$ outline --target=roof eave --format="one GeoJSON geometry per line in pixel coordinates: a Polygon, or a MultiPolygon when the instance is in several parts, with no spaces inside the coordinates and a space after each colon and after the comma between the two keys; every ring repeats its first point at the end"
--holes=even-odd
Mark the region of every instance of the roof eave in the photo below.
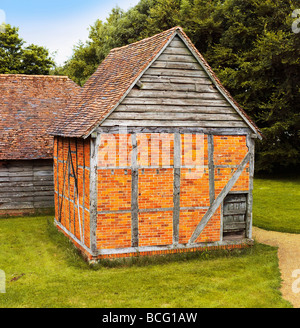
{"type": "Polygon", "coordinates": [[[176,35],[176,33],[179,28],[180,27],[175,27],[174,30],[173,34],[171,34],[167,42],[166,43],[160,50],[151,60],[143,69],[141,73],[135,78],[133,82],[126,91],[113,108],[109,111],[105,117],[101,119],[101,121],[97,123],[82,136],[82,138],[86,139],[87,138],[105,121],[120,104],[126,97],[139,80],[147,70],[157,59],[163,52],[165,50],[176,35]]]}

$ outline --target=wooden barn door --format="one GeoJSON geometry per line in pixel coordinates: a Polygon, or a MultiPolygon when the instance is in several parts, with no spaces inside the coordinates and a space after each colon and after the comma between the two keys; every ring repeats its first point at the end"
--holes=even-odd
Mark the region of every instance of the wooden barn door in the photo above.
{"type": "Polygon", "coordinates": [[[223,209],[223,240],[232,240],[236,239],[245,238],[246,234],[246,225],[247,203],[247,194],[229,194],[224,198],[223,209]]]}

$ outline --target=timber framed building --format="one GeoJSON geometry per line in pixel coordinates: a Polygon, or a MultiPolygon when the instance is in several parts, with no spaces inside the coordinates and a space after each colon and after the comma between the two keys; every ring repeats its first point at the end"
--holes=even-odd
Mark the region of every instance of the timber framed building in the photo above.
{"type": "Polygon", "coordinates": [[[55,208],[55,223],[91,261],[106,258],[193,251],[205,247],[241,247],[251,241],[253,176],[254,172],[254,138],[261,138],[260,131],[221,84],[207,63],[180,27],[176,27],[159,34],[124,47],[113,49],[64,112],[51,132],[55,137],[54,154],[55,208]]]}

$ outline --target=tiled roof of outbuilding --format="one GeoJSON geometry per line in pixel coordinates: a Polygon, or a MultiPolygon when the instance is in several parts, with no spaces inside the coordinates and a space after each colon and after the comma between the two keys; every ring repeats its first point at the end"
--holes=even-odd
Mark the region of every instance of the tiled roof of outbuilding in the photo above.
{"type": "Polygon", "coordinates": [[[0,74],[0,160],[18,160],[41,159],[49,159],[53,157],[53,138],[46,132],[67,105],[67,104],[79,91],[81,88],[68,78],[59,76],[23,75],[0,74]]]}

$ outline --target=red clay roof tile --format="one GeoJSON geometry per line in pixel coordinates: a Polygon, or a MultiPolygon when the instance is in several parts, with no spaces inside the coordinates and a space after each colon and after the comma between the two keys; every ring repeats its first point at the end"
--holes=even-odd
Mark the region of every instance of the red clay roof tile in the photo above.
{"type": "Polygon", "coordinates": [[[53,138],[46,132],[70,100],[79,92],[80,88],[72,81],[68,77],[52,76],[44,76],[22,75],[0,74],[0,160],[17,160],[40,159],[49,159],[53,157],[53,138]]]}

